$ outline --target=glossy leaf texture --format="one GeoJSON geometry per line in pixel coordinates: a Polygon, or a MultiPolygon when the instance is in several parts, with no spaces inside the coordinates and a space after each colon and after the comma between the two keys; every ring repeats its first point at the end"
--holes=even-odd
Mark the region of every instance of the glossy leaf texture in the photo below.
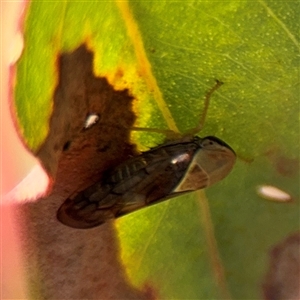
{"type": "MultiPolygon", "coordinates": [[[[147,1],[101,2],[32,2],[28,8],[25,32],[26,44],[23,55],[18,64],[15,102],[19,126],[26,142],[34,152],[46,138],[52,107],[52,98],[57,79],[56,58],[61,51],[70,51],[84,43],[95,53],[94,72],[107,78],[117,89],[128,88],[135,99],[135,111],[138,118],[136,126],[185,131],[195,126],[203,109],[205,92],[212,87],[216,79],[225,83],[212,97],[201,136],[214,135],[226,141],[237,153],[238,161],[232,173],[223,181],[205,191],[184,196],[132,214],[115,221],[121,243],[122,260],[132,283],[138,286],[147,286],[162,299],[222,299],[229,297],[236,299],[259,299],[262,294],[262,283],[268,267],[268,252],[273,245],[298,229],[299,225],[299,27],[298,17],[300,12],[299,2],[294,1],[284,2],[259,0],[255,1],[223,1],[217,2],[201,1],[173,2],[169,1],[151,2],[147,1]],[[292,201],[288,203],[264,200],[256,191],[260,185],[271,185],[279,188],[291,195],[292,201]]],[[[163,137],[154,133],[141,132],[132,134],[132,139],[144,150],[163,141],[163,137]]]]}

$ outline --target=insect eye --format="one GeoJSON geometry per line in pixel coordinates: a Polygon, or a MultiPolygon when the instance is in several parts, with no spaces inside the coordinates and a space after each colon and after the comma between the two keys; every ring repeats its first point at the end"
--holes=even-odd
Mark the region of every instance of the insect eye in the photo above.
{"type": "Polygon", "coordinates": [[[208,148],[210,149],[214,149],[219,147],[220,145],[219,143],[209,138],[205,138],[202,142],[202,147],[208,148]]]}
{"type": "Polygon", "coordinates": [[[222,149],[226,148],[230,150],[235,154],[234,150],[227,144],[223,141],[216,137],[212,136],[208,136],[202,139],[201,145],[203,148],[212,149],[210,150],[218,149],[222,149]]]}

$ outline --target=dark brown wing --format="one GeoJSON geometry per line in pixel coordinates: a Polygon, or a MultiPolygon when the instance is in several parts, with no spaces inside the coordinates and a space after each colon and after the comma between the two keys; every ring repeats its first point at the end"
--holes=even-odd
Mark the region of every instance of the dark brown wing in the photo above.
{"type": "Polygon", "coordinates": [[[155,148],[136,157],[129,159],[114,170],[111,175],[104,179],[102,183],[98,183],[79,193],[73,200],[68,199],[63,203],[58,212],[57,216],[60,221],[66,225],[77,228],[89,228],[97,226],[109,219],[117,217],[131,212],[143,207],[168,198],[185,173],[192,159],[195,152],[199,147],[198,144],[191,142],[173,143],[169,145],[155,148]]]}

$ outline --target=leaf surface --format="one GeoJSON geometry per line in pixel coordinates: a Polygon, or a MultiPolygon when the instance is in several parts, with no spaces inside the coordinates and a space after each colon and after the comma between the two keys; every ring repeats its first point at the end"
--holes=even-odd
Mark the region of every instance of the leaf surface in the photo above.
{"type": "MultiPolygon", "coordinates": [[[[138,212],[117,220],[117,227],[121,241],[122,259],[131,281],[137,286],[148,285],[163,299],[223,299],[230,296],[235,299],[257,299],[261,297],[261,285],[267,269],[269,248],[299,227],[299,21],[299,2],[260,1],[194,2],[148,1],[128,2],[32,2],[28,11],[25,31],[26,45],[23,56],[18,65],[15,105],[20,129],[29,147],[36,152],[47,136],[52,107],[52,98],[57,81],[56,60],[58,53],[72,50],[84,42],[95,53],[94,72],[99,76],[105,76],[116,89],[128,88],[135,99],[135,111],[138,118],[136,126],[184,131],[196,126],[204,106],[204,96],[218,78],[225,84],[213,94],[201,136],[214,135],[226,141],[237,153],[238,161],[232,173],[223,181],[203,192],[178,198],[138,212]],[[290,194],[294,202],[286,203],[266,201],[257,194],[257,187],[265,184],[276,186],[290,194]]],[[[163,141],[163,136],[147,133],[133,133],[132,137],[142,151],[163,141]]]]}

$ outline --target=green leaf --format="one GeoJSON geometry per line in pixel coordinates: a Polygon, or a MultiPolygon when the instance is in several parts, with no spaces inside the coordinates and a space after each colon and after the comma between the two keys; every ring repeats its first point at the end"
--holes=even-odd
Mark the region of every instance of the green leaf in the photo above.
{"type": "MultiPolygon", "coordinates": [[[[36,151],[46,138],[52,109],[52,98],[56,83],[56,57],[60,51],[70,51],[85,41],[95,53],[94,71],[97,75],[106,76],[117,89],[128,88],[136,99],[137,126],[185,131],[195,126],[203,109],[205,92],[212,87],[216,78],[225,84],[213,94],[202,135],[216,135],[230,144],[237,153],[238,161],[232,173],[223,181],[208,189],[206,195],[202,192],[178,198],[132,214],[117,221],[122,251],[122,260],[131,281],[138,286],[147,285],[153,288],[162,299],[223,299],[230,296],[237,299],[257,299],[261,297],[261,287],[268,265],[268,252],[272,246],[299,226],[299,93],[299,2],[266,1],[174,2],[169,1],[153,2],[144,1],[116,2],[39,2],[31,2],[25,29],[26,46],[18,67],[16,91],[16,109],[20,128],[29,147],[36,151]],[[257,187],[265,184],[276,186],[290,194],[295,202],[283,203],[264,200],[257,194],[257,187]]],[[[134,132],[133,137],[142,150],[161,142],[163,137],[154,134],[134,132]]]]}

